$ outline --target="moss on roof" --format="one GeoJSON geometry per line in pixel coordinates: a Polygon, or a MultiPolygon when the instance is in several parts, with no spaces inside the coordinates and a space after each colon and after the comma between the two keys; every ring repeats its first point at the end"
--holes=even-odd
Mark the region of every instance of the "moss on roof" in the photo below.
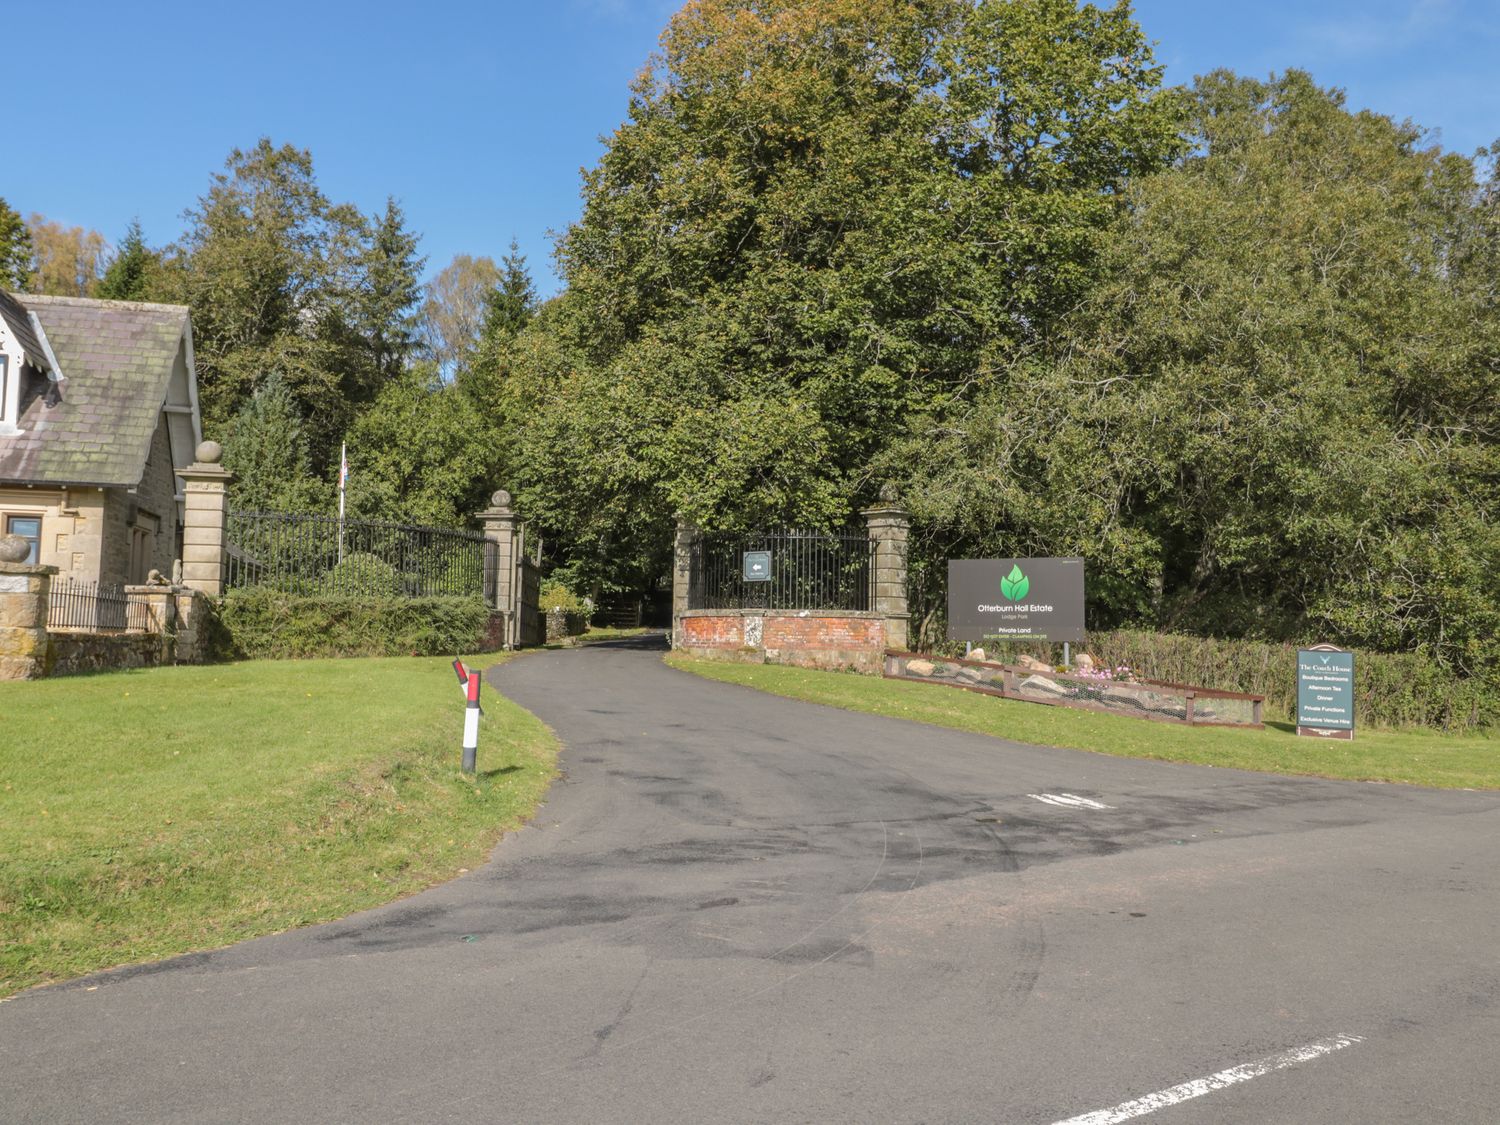
{"type": "Polygon", "coordinates": [[[0,482],[87,484],[130,487],[139,484],[176,360],[188,324],[189,310],[184,306],[23,295],[16,298],[37,315],[64,377],[57,403],[49,406],[44,377],[35,373],[24,393],[19,436],[0,436],[0,482]]]}

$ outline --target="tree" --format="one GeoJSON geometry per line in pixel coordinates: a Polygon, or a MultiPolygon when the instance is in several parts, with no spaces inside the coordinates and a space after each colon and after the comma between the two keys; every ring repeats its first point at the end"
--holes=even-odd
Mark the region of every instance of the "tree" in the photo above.
{"type": "Polygon", "coordinates": [[[265,376],[225,429],[224,468],[236,475],[230,490],[235,508],[244,510],[294,512],[326,511],[332,489],[312,475],[308,443],[297,404],[285,380],[275,372],[265,376]]]}
{"type": "Polygon", "coordinates": [[[670,566],[672,510],[661,483],[671,451],[655,442],[673,406],[640,393],[639,383],[614,379],[610,371],[589,363],[593,324],[577,295],[566,292],[542,305],[528,327],[497,353],[498,366],[488,375],[487,394],[472,396],[497,429],[496,447],[504,452],[497,479],[518,493],[524,511],[547,545],[549,566],[574,589],[594,593],[619,590],[643,590],[670,566]],[[565,461],[572,471],[558,470],[565,461]]]}
{"type": "Polygon", "coordinates": [[[388,199],[385,213],[366,217],[350,204],[329,206],[324,215],[329,231],[324,277],[316,293],[316,316],[310,319],[323,346],[322,365],[338,378],[339,391],[346,405],[356,411],[371,403],[382,387],[409,364],[416,349],[416,305],[420,296],[419,276],[424,260],[415,254],[418,237],[405,229],[404,216],[394,199],[388,199]]]}
{"type": "Polygon", "coordinates": [[[536,291],[526,263],[526,257],[520,253],[518,243],[513,237],[508,252],[502,259],[499,281],[488,296],[483,336],[489,341],[513,339],[525,326],[535,313],[538,300],[536,291]]]}
{"type": "Polygon", "coordinates": [[[370,232],[359,257],[360,282],[352,303],[356,330],[367,341],[371,364],[379,386],[397,378],[411,361],[417,348],[420,323],[421,273],[427,259],[416,254],[420,237],[406,229],[404,215],[394,198],[388,198],[384,213],[370,221],[370,232]]]}
{"type": "Polygon", "coordinates": [[[446,378],[452,378],[458,368],[467,362],[483,331],[489,295],[501,279],[501,272],[491,257],[459,254],[428,284],[422,311],[422,332],[426,353],[446,378]]]}
{"type": "Polygon", "coordinates": [[[0,286],[17,291],[22,290],[27,286],[34,264],[34,254],[29,230],[20,215],[9,206],[4,199],[0,197],[0,286]]]}
{"type": "MultiPolygon", "coordinates": [[[[523,347],[510,379],[544,384],[520,441],[532,505],[594,481],[589,513],[612,513],[615,542],[645,519],[661,538],[678,511],[709,527],[762,522],[839,525],[879,489],[876,467],[910,427],[971,402],[1012,357],[1046,339],[1053,323],[1082,297],[1097,271],[1097,253],[1130,176],[1162,168],[1179,150],[1180,98],[1160,90],[1161,73],[1127,8],[1078,7],[1072,0],[874,0],[704,0],[677,13],[664,35],[662,53],[634,86],[629,115],[585,179],[583,215],[558,246],[569,298],[548,328],[576,319],[566,370],[529,371],[523,347]]],[[[578,549],[592,551],[600,533],[578,528],[578,549]]]]}
{"type": "Polygon", "coordinates": [[[190,305],[193,313],[199,387],[205,423],[210,432],[224,426],[251,394],[262,371],[280,373],[306,421],[313,459],[323,463],[354,413],[348,387],[360,348],[350,341],[346,286],[336,274],[333,253],[357,254],[362,237],[362,218],[353,207],[332,207],[317,185],[311,153],[263,138],[249,151],[234,150],[194,209],[187,212],[188,229],[168,254],[153,296],[190,305]]]}
{"type": "Polygon", "coordinates": [[[359,417],[347,435],[351,473],[348,485],[348,502],[351,512],[367,517],[444,527],[466,526],[473,513],[486,506],[488,498],[499,485],[498,463],[501,447],[471,399],[455,386],[440,379],[433,364],[420,362],[400,373],[383,387],[373,404],[359,417]]]}
{"type": "MultiPolygon", "coordinates": [[[[211,425],[225,422],[249,396],[261,371],[277,370],[301,393],[302,376],[287,376],[287,364],[266,362],[271,358],[305,359],[303,310],[311,310],[311,300],[323,278],[327,235],[322,219],[328,202],[316,185],[310,153],[287,146],[276,148],[264,137],[249,151],[234,150],[195,209],[187,212],[188,230],[171,251],[169,281],[175,283],[175,293],[193,309],[199,386],[205,416],[211,425]]],[[[297,395],[307,405],[309,395],[297,395]]]]}
{"type": "Polygon", "coordinates": [[[67,227],[34,212],[27,221],[35,257],[35,265],[28,287],[32,293],[67,296],[91,296],[98,285],[106,263],[108,244],[101,233],[79,227],[67,227]]]}
{"type": "Polygon", "coordinates": [[[466,363],[455,372],[455,380],[467,393],[480,400],[493,398],[499,380],[503,379],[508,366],[507,354],[511,344],[536,314],[539,302],[524,256],[519,251],[519,244],[513,239],[508,253],[502,260],[499,280],[487,296],[487,307],[479,341],[466,363]]]}
{"type": "Polygon", "coordinates": [[[151,272],[160,266],[160,256],[147,247],[139,220],[133,219],[95,290],[95,296],[112,300],[140,301],[148,299],[151,272]]]}
{"type": "Polygon", "coordinates": [[[1369,112],[1349,113],[1341,97],[1295,70],[1264,84],[1220,73],[1199,81],[1194,122],[1195,153],[1177,167],[1131,185],[1128,210],[1109,235],[1101,282],[1073,314],[1059,322],[1051,347],[1017,361],[965,411],[917,433],[900,460],[913,469],[913,503],[931,540],[915,549],[933,559],[951,549],[1084,555],[1089,559],[1091,614],[1096,625],[1132,621],[1215,635],[1334,640],[1388,649],[1427,648],[1466,673],[1500,666],[1497,512],[1500,508],[1500,385],[1494,257],[1486,248],[1487,204],[1471,163],[1428,144],[1420,130],[1369,112]]]}

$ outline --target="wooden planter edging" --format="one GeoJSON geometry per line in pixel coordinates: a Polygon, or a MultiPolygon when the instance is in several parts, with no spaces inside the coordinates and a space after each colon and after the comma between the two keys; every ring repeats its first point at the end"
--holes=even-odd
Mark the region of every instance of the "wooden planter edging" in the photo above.
{"type": "Polygon", "coordinates": [[[1263,729],[1263,696],[1153,680],[1106,681],[1064,673],[1043,672],[1023,666],[926,655],[899,650],[886,650],[882,678],[943,685],[1006,699],[1193,726],[1263,729]],[[1024,679],[1040,677],[1054,684],[1067,684],[1103,692],[1118,688],[1126,693],[1121,699],[1132,696],[1131,687],[1181,700],[1181,715],[1147,710],[1143,701],[1131,708],[1109,705],[1101,700],[1061,697],[1051,698],[1028,694],[1019,688],[1024,679]],[[987,670],[992,674],[989,682],[963,682],[939,677],[907,674],[906,663],[917,659],[934,665],[987,670]],[[1251,721],[1223,721],[1204,705],[1216,700],[1250,703],[1251,721]]]}

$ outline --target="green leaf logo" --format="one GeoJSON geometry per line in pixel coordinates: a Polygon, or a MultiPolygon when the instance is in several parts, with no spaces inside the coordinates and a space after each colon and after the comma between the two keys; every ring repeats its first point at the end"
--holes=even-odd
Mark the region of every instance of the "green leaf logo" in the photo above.
{"type": "Polygon", "coordinates": [[[1018,601],[1026,597],[1029,590],[1029,580],[1017,565],[1013,565],[1011,572],[1001,581],[1001,590],[1004,597],[1012,601],[1018,601]]]}

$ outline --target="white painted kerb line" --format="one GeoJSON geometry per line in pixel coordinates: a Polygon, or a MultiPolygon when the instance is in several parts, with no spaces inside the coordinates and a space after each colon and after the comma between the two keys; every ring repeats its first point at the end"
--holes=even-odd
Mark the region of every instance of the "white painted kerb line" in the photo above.
{"type": "Polygon", "coordinates": [[[1060,794],[1052,794],[1028,794],[1027,796],[1038,801],[1059,807],[1086,808],[1098,810],[1104,810],[1114,808],[1094,800],[1066,793],[1060,794]]]}
{"type": "Polygon", "coordinates": [[[1098,1110],[1058,1122],[1054,1125],[1111,1125],[1144,1115],[1271,1072],[1321,1057],[1363,1041],[1363,1036],[1337,1035],[1307,1045],[1290,1049],[1257,1061],[1241,1065],[1124,1103],[1111,1108],[1098,1110]]]}

